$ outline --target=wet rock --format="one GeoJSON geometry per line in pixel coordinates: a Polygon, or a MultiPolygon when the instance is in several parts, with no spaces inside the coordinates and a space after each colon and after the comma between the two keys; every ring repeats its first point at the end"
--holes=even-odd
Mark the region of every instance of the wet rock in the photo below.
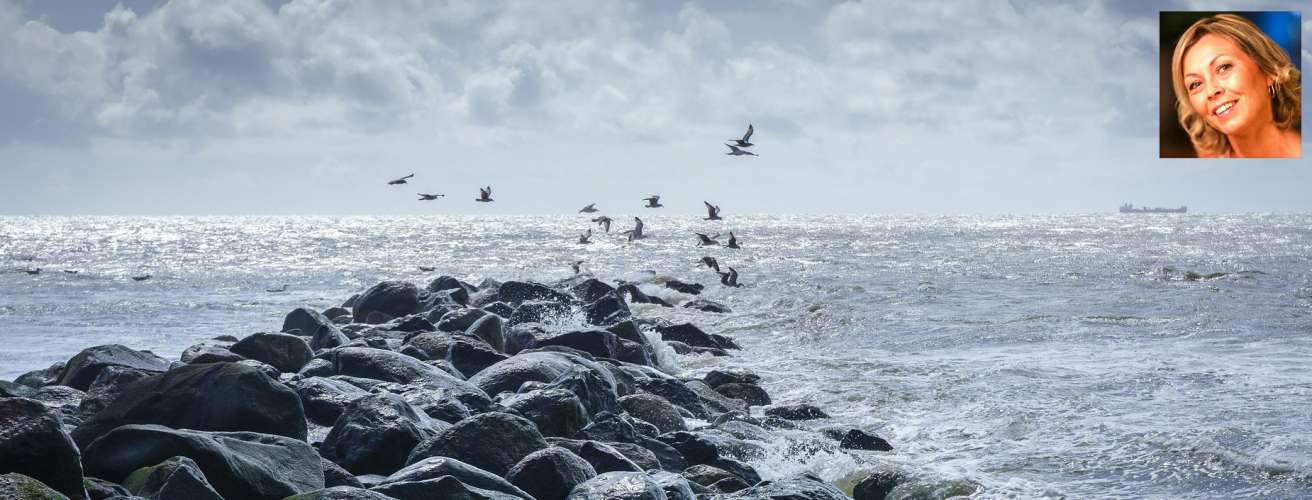
{"type": "Polygon", "coordinates": [[[705,286],[698,283],[686,283],[676,280],[670,280],[665,283],[665,287],[686,294],[699,295],[705,286]]]}
{"type": "Polygon", "coordinates": [[[625,320],[610,326],[605,329],[614,334],[620,339],[625,340],[644,345],[649,345],[650,343],[635,322],[631,320],[625,320]]]}
{"type": "Polygon", "coordinates": [[[0,380],[0,398],[19,397],[27,397],[34,392],[34,388],[13,382],[2,380],[0,380]]]}
{"type": "Polygon", "coordinates": [[[704,437],[699,433],[683,431],[677,431],[660,435],[656,439],[676,449],[690,465],[711,464],[719,458],[719,452],[714,443],[704,437]]]}
{"type": "Polygon", "coordinates": [[[347,486],[335,486],[287,497],[282,500],[393,500],[393,498],[386,495],[357,487],[347,486]]]}
{"type": "MultiPolygon", "coordinates": [[[[619,442],[638,445],[650,451],[657,458],[661,469],[677,472],[687,467],[686,461],[676,449],[664,443],[646,436],[639,432],[632,422],[626,421],[622,416],[609,413],[602,413],[594,417],[593,422],[576,434],[575,439],[602,441],[612,445],[619,442]]],[[[623,450],[626,456],[633,457],[623,450]]]]}
{"type": "Polygon", "coordinates": [[[370,394],[369,392],[344,381],[321,377],[307,377],[289,382],[287,385],[293,389],[300,399],[307,418],[315,424],[326,426],[332,426],[349,404],[370,394]]]}
{"type": "Polygon", "coordinates": [[[257,333],[244,338],[232,346],[229,350],[236,354],[268,364],[283,373],[295,373],[305,366],[314,355],[309,346],[302,337],[280,333],[257,333]]]}
{"type": "Polygon", "coordinates": [[[534,423],[524,418],[501,412],[489,412],[467,418],[424,441],[412,451],[408,460],[412,464],[429,457],[450,457],[502,476],[516,463],[530,453],[548,446],[534,423]]]}
{"type": "Polygon", "coordinates": [[[337,464],[321,456],[320,459],[320,466],[324,475],[324,483],[326,488],[330,488],[338,486],[346,486],[358,488],[364,487],[351,473],[337,464]]]}
{"type": "Polygon", "coordinates": [[[379,485],[408,482],[420,482],[440,478],[446,476],[454,477],[464,484],[486,490],[494,491],[521,498],[532,499],[530,495],[501,477],[479,468],[452,458],[444,457],[431,457],[412,464],[382,480],[379,485]]]}
{"type": "Polygon", "coordinates": [[[569,315],[571,311],[570,306],[559,302],[536,300],[521,302],[508,320],[508,324],[513,325],[525,323],[538,323],[557,324],[563,318],[569,315]]]}
{"type": "MultiPolygon", "coordinates": [[[[300,335],[312,335],[324,326],[332,327],[331,317],[309,308],[302,307],[293,310],[285,316],[280,332],[287,333],[293,333],[298,330],[300,335]]],[[[349,314],[345,309],[335,308],[345,313],[349,314]]]]}
{"type": "Polygon", "coordinates": [[[546,332],[545,325],[533,323],[513,325],[504,331],[505,337],[505,348],[503,352],[511,355],[515,355],[524,351],[536,347],[536,340],[539,335],[545,336],[546,332]]]}
{"type": "Polygon", "coordinates": [[[124,480],[123,486],[133,494],[143,498],[158,500],[184,499],[191,500],[223,500],[206,479],[199,467],[192,459],[185,457],[173,457],[157,465],[144,467],[135,471],[124,480]]]}
{"type": "Polygon", "coordinates": [[[844,500],[848,498],[842,491],[813,475],[803,474],[786,478],[770,481],[766,481],[722,498],[732,499],[785,498],[807,500],[844,500]]]}
{"type": "Polygon", "coordinates": [[[767,392],[758,385],[737,383],[725,383],[714,388],[715,391],[729,398],[737,399],[745,401],[750,406],[769,406],[772,402],[767,392]]]}
{"type": "Polygon", "coordinates": [[[399,353],[378,349],[354,347],[346,347],[333,350],[326,358],[334,363],[337,374],[405,384],[427,386],[451,391],[467,403],[466,399],[488,401],[487,394],[474,385],[459,379],[435,367],[413,358],[399,353]]]}
{"type": "Polygon", "coordinates": [[[875,472],[875,473],[859,482],[853,487],[853,500],[883,500],[899,485],[909,480],[905,475],[897,472],[887,471],[875,472]]]}
{"type": "Polygon", "coordinates": [[[412,357],[421,361],[428,361],[431,359],[426,352],[412,345],[405,345],[397,352],[412,357]]]}
{"type": "Polygon", "coordinates": [[[250,431],[279,435],[304,440],[307,434],[305,414],[299,398],[292,390],[255,369],[236,363],[219,363],[199,365],[187,365],[163,374],[155,375],[131,383],[123,387],[122,394],[104,409],[90,418],[71,435],[81,447],[114,428],[126,424],[158,424],[176,428],[219,431],[250,431]]]}
{"type": "Polygon", "coordinates": [[[703,298],[704,299],[696,299],[683,304],[683,308],[689,308],[712,313],[732,313],[731,309],[723,304],[703,298]]]}
{"type": "Polygon", "coordinates": [[[279,436],[249,432],[212,432],[172,429],[157,425],[125,425],[107,433],[85,449],[83,462],[88,474],[113,481],[120,481],[139,468],[156,464],[176,456],[187,457],[194,461],[217,492],[227,498],[260,499],[277,499],[323,488],[324,478],[316,451],[302,440],[279,436]]]}
{"type": "Polygon", "coordinates": [[[110,366],[119,366],[153,372],[163,372],[169,370],[170,362],[149,352],[137,351],[118,344],[111,344],[92,347],[84,350],[69,360],[57,382],[58,385],[62,385],[85,391],[102,370],[110,366]]]}
{"type": "Polygon", "coordinates": [[[481,317],[468,327],[463,333],[467,336],[477,338],[482,340],[497,351],[506,352],[506,342],[502,317],[494,314],[491,314],[481,317]]]}
{"type": "Polygon", "coordinates": [[[394,281],[385,281],[373,286],[361,294],[355,301],[353,307],[353,315],[357,322],[376,324],[384,323],[393,318],[401,317],[420,312],[419,291],[417,287],[410,283],[394,281]],[[370,316],[375,312],[381,314],[370,316]]]}
{"type": "Polygon", "coordinates": [[[314,350],[329,349],[348,344],[350,341],[349,337],[342,332],[334,325],[319,326],[316,330],[309,333],[312,337],[309,343],[310,348],[314,350]]]}
{"type": "Polygon", "coordinates": [[[436,423],[425,414],[416,410],[396,394],[381,393],[366,396],[356,400],[347,407],[319,448],[320,454],[355,474],[390,474],[404,467],[411,450],[422,441],[437,434],[436,423]]]}
{"type": "Polygon", "coordinates": [[[596,476],[596,472],[588,462],[564,448],[558,447],[549,447],[531,453],[512,467],[505,478],[538,500],[564,500],[576,486],[596,476]]]}
{"type": "Polygon", "coordinates": [[[320,358],[314,358],[297,373],[302,377],[325,377],[332,376],[335,372],[333,365],[330,361],[320,358]]]}
{"type": "Polygon", "coordinates": [[[617,294],[622,298],[627,297],[627,303],[645,303],[656,304],[665,307],[673,307],[669,303],[658,297],[650,296],[641,291],[636,285],[630,284],[624,284],[617,288],[617,294]]]}
{"type": "Polygon", "coordinates": [[[509,281],[501,284],[498,289],[497,300],[519,307],[525,301],[544,301],[562,304],[568,304],[572,301],[569,296],[540,283],[509,281]]]}
{"type": "Polygon", "coordinates": [[[38,480],[17,472],[0,474],[0,497],[9,500],[68,500],[68,497],[44,484],[38,480]]]}
{"type": "Polygon", "coordinates": [[[66,362],[62,361],[53,364],[45,369],[28,372],[16,378],[13,383],[33,388],[38,388],[54,384],[58,382],[60,377],[66,368],[66,362]]]}
{"type": "Polygon", "coordinates": [[[132,496],[131,492],[119,485],[111,482],[91,477],[84,478],[83,484],[90,500],[102,500],[113,497],[120,496],[132,496]]]}
{"type": "Polygon", "coordinates": [[[767,441],[771,439],[772,435],[769,431],[757,424],[748,421],[738,420],[728,420],[715,424],[715,429],[733,437],[744,440],[767,441]]]}
{"type": "Polygon", "coordinates": [[[761,380],[760,376],[747,370],[737,369],[730,369],[726,370],[713,370],[707,373],[703,378],[704,382],[712,388],[718,388],[721,384],[732,383],[749,384],[754,385],[759,384],[761,380]]]}
{"type": "Polygon", "coordinates": [[[406,345],[417,349],[421,351],[426,355],[428,359],[445,359],[451,344],[458,341],[471,342],[476,342],[478,339],[466,339],[460,338],[452,334],[444,332],[425,332],[409,336],[405,340],[406,345]]]}
{"type": "Polygon", "coordinates": [[[580,302],[587,303],[594,302],[608,294],[612,294],[617,291],[614,287],[594,278],[589,278],[575,285],[570,288],[571,292],[580,302]]]}
{"type": "Polygon", "coordinates": [[[716,413],[720,413],[736,411],[738,412],[747,413],[749,408],[746,402],[738,399],[729,398],[717,392],[700,380],[689,380],[684,383],[685,387],[697,394],[706,408],[710,411],[716,413]]]}
{"type": "Polygon", "coordinates": [[[136,369],[113,366],[103,370],[91,384],[86,395],[79,404],[79,410],[84,417],[89,417],[101,411],[121,395],[124,389],[128,384],[145,378],[155,373],[136,369]]]}
{"type": "MultiPolygon", "coordinates": [[[[597,473],[620,471],[643,471],[641,467],[612,446],[598,441],[569,439],[549,437],[547,441],[553,446],[558,446],[566,449],[588,462],[597,473]]],[[[652,468],[658,467],[659,463],[654,454],[642,448],[637,447],[650,456],[652,468]]]]}
{"type": "Polygon", "coordinates": [[[741,350],[741,347],[737,344],[735,340],[727,336],[718,334],[710,334],[710,337],[718,344],[720,348],[727,350],[729,349],[736,350],[741,350]]]}
{"type": "Polygon", "coordinates": [[[567,498],[571,500],[666,500],[667,498],[661,486],[647,474],[640,472],[609,472],[597,476],[577,486],[567,498]]]}
{"type": "Polygon", "coordinates": [[[596,363],[575,355],[553,352],[522,352],[511,358],[486,368],[470,378],[469,382],[477,386],[490,395],[502,392],[515,392],[526,382],[532,381],[550,383],[579,366],[603,374],[603,378],[611,378],[610,374],[596,363]]]}
{"type": "MultiPolygon", "coordinates": [[[[761,477],[755,469],[745,463],[723,456],[721,456],[708,465],[727,471],[742,479],[749,485],[754,485],[761,481],[761,477]]],[[[758,459],[765,457],[763,451],[755,457],[758,459]]],[[[719,449],[725,449],[722,445],[719,449]]]]}
{"type": "Polygon", "coordinates": [[[697,393],[689,389],[687,385],[680,381],[672,379],[639,379],[634,382],[640,392],[659,396],[675,406],[683,408],[691,413],[697,418],[706,419],[710,417],[710,413],[697,393]]]}
{"type": "MultiPolygon", "coordinates": [[[[330,320],[334,320],[340,317],[348,317],[351,315],[351,311],[343,307],[331,307],[322,311],[322,315],[330,320]]],[[[304,329],[302,333],[306,333],[304,329]]]]}
{"type": "Polygon", "coordinates": [[[654,425],[659,433],[663,433],[687,430],[685,422],[673,405],[662,397],[651,394],[635,394],[620,398],[618,402],[624,411],[636,418],[654,425]]]}
{"type": "Polygon", "coordinates": [[[640,445],[626,442],[607,442],[606,445],[621,453],[638,467],[638,471],[646,470],[661,469],[661,462],[654,452],[640,445]]]}
{"type": "Polygon", "coordinates": [[[538,336],[536,344],[539,347],[558,345],[573,348],[590,354],[596,357],[602,357],[613,358],[617,347],[617,338],[613,333],[603,330],[578,330],[547,336],[538,336]]]}
{"type": "Polygon", "coordinates": [[[449,311],[443,314],[435,325],[438,331],[455,333],[464,332],[478,320],[489,314],[482,309],[476,308],[461,308],[449,311]]]}
{"type": "Polygon", "coordinates": [[[0,402],[0,471],[20,473],[37,480],[71,498],[78,499],[86,498],[79,449],[65,431],[58,416],[50,409],[38,401],[24,398],[2,398],[0,402]]]}
{"type": "Polygon", "coordinates": [[[376,486],[371,490],[399,500],[424,500],[435,499],[468,500],[520,500],[519,497],[467,485],[452,476],[443,477],[415,482],[399,482],[376,486]]]}
{"type": "Polygon", "coordinates": [[[445,275],[437,278],[430,282],[426,289],[430,293],[446,292],[447,297],[452,301],[458,304],[465,305],[469,303],[470,296],[470,292],[458,279],[445,275]]]}
{"type": "Polygon", "coordinates": [[[797,404],[793,405],[784,405],[768,408],[763,412],[768,416],[794,421],[801,420],[825,419],[830,418],[824,411],[815,406],[807,404],[797,404]]]}
{"type": "Polygon", "coordinates": [[[62,424],[67,428],[78,427],[82,422],[82,414],[80,407],[86,396],[84,392],[70,387],[55,385],[34,389],[27,397],[40,402],[47,407],[55,411],[62,424]]]}
{"type": "Polygon", "coordinates": [[[383,324],[379,327],[390,331],[403,332],[407,333],[426,332],[434,332],[438,330],[432,323],[419,315],[412,315],[399,318],[383,324]]]}
{"type": "Polygon", "coordinates": [[[692,485],[688,480],[678,474],[666,471],[653,470],[647,473],[660,487],[665,494],[667,500],[696,500],[697,497],[692,485]]]}
{"type": "Polygon", "coordinates": [[[625,320],[632,316],[628,307],[620,297],[614,293],[609,293],[583,306],[583,313],[586,321],[590,324],[604,326],[612,325],[625,320]]]}
{"type": "Polygon", "coordinates": [[[499,402],[505,407],[534,422],[543,436],[572,437],[590,422],[589,412],[580,399],[571,391],[559,388],[554,388],[510,395],[499,402]]]}
{"type": "Polygon", "coordinates": [[[890,451],[894,448],[887,441],[877,436],[868,434],[863,431],[858,429],[840,428],[824,429],[824,434],[832,439],[838,440],[840,448],[845,449],[867,450],[874,451],[890,451]]]}
{"type": "Polygon", "coordinates": [[[678,341],[693,347],[724,348],[709,335],[690,323],[685,323],[681,324],[664,326],[658,326],[656,329],[663,341],[678,341]]]}
{"type": "Polygon", "coordinates": [[[451,343],[447,351],[446,360],[466,378],[472,377],[480,371],[488,367],[505,360],[509,357],[481,344],[467,341],[457,341],[451,343]]]}
{"type": "Polygon", "coordinates": [[[499,301],[497,302],[491,302],[480,307],[482,309],[488,312],[499,316],[504,319],[508,319],[513,312],[514,308],[508,304],[499,301]]]}
{"type": "Polygon", "coordinates": [[[249,359],[244,359],[239,361],[231,363],[232,364],[240,365],[250,367],[264,374],[274,380],[279,380],[281,373],[278,369],[266,363],[257,360],[249,359]]]}
{"type": "Polygon", "coordinates": [[[468,407],[448,391],[444,391],[427,388],[417,388],[400,394],[403,399],[417,409],[423,412],[432,418],[448,423],[454,423],[469,417],[472,413],[468,407]]]}
{"type": "Polygon", "coordinates": [[[619,413],[623,411],[618,403],[613,378],[608,377],[604,370],[593,370],[575,365],[567,372],[562,374],[546,386],[547,389],[563,389],[574,393],[582,402],[587,409],[589,415],[596,415],[602,412],[619,413]]]}
{"type": "Polygon", "coordinates": [[[235,362],[246,358],[235,353],[231,352],[228,346],[215,344],[208,342],[203,342],[189,347],[182,352],[180,356],[180,362],[190,364],[197,364],[223,362],[235,362]]]}
{"type": "MultiPolygon", "coordinates": [[[[689,467],[682,472],[681,476],[692,482],[705,486],[711,486],[717,482],[727,478],[734,478],[741,482],[746,482],[742,478],[722,469],[709,465],[702,464],[689,467]]],[[[718,490],[724,492],[738,491],[735,489],[730,491],[718,490]]],[[[751,485],[746,485],[745,488],[751,485]]]]}

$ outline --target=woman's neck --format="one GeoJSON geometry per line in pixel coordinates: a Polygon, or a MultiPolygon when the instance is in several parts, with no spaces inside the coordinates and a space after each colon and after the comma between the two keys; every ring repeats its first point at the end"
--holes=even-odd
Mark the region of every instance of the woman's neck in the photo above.
{"type": "Polygon", "coordinates": [[[1228,136],[1232,152],[1232,157],[1242,158],[1247,157],[1276,157],[1289,156],[1288,146],[1285,134],[1271,122],[1267,122],[1262,126],[1250,131],[1243,133],[1228,136]]]}

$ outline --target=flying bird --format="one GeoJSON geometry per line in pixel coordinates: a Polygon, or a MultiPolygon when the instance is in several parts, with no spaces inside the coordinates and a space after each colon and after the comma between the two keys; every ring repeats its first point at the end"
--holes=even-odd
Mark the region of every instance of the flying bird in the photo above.
{"type": "Polygon", "coordinates": [[[628,241],[646,238],[643,233],[644,225],[640,218],[634,216],[635,222],[635,228],[624,232],[628,237],[628,241]]]}
{"type": "Polygon", "coordinates": [[[578,244],[591,244],[590,238],[593,232],[590,227],[585,233],[581,234],[578,240],[578,244]]]}
{"type": "Polygon", "coordinates": [[[704,218],[704,220],[723,220],[719,215],[720,207],[713,205],[706,201],[703,201],[707,209],[708,217],[704,218]]]}
{"type": "Polygon", "coordinates": [[[738,287],[743,286],[738,283],[738,273],[731,266],[726,268],[730,271],[726,273],[716,271],[721,277],[721,283],[724,285],[734,287],[738,287]]]}
{"type": "Polygon", "coordinates": [[[649,203],[644,207],[649,208],[656,208],[663,207],[663,205],[659,203],[660,195],[652,195],[649,197],[643,199],[649,203]]]}
{"type": "Polygon", "coordinates": [[[701,258],[701,262],[718,273],[720,270],[718,263],[715,258],[709,256],[705,256],[701,258]]]}
{"type": "Polygon", "coordinates": [[[475,201],[480,202],[493,202],[494,200],[490,197],[492,193],[492,190],[490,186],[479,189],[480,193],[480,197],[475,199],[475,201]]]}
{"type": "Polygon", "coordinates": [[[444,194],[433,194],[417,193],[420,197],[418,201],[428,201],[435,200],[439,197],[444,197],[444,194]]]}
{"type": "Polygon", "coordinates": [[[613,219],[603,215],[592,219],[590,220],[602,227],[604,231],[608,233],[613,219]]]}
{"type": "Polygon", "coordinates": [[[747,131],[741,139],[728,139],[736,142],[736,146],[741,147],[750,147],[754,145],[753,143],[749,142],[754,130],[753,126],[750,123],[747,131]]]}
{"type": "Polygon", "coordinates": [[[595,207],[595,203],[591,203],[579,210],[579,213],[593,213],[599,211],[595,207]]]}
{"type": "Polygon", "coordinates": [[[726,245],[727,248],[735,249],[739,249],[740,247],[737,242],[736,236],[730,230],[729,235],[728,243],[726,245]]]}
{"type": "Polygon", "coordinates": [[[719,238],[719,233],[714,236],[708,236],[702,233],[694,233],[699,239],[698,247],[705,246],[716,246],[720,245],[716,238],[719,238]]]}
{"type": "Polygon", "coordinates": [[[392,180],[387,183],[389,185],[397,185],[406,184],[408,179],[414,177],[413,173],[406,176],[396,179],[392,180]]]}
{"type": "Polygon", "coordinates": [[[747,155],[754,156],[760,156],[754,153],[740,149],[739,147],[734,145],[726,144],[730,149],[730,152],[725,153],[726,155],[739,156],[747,155]]]}
{"type": "Polygon", "coordinates": [[[578,261],[574,262],[570,265],[572,269],[576,275],[580,273],[581,267],[584,261],[582,260],[578,261]]]}

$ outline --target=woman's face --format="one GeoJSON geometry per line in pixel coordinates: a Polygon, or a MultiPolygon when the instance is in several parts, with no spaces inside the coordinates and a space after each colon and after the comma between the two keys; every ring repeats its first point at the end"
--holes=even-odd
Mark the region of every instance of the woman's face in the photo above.
{"type": "Polygon", "coordinates": [[[1183,82],[1193,108],[1198,115],[1203,117],[1209,125],[1227,135],[1243,132],[1246,128],[1273,120],[1268,91],[1269,80],[1254,61],[1232,41],[1225,37],[1210,33],[1205,35],[1183,55],[1183,82]]]}

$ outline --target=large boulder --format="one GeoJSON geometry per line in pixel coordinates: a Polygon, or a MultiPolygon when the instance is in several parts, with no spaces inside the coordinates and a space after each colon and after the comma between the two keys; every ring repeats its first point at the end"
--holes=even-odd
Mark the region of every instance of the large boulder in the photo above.
{"type": "Polygon", "coordinates": [[[672,305],[659,297],[649,296],[643,292],[635,284],[624,284],[617,288],[617,294],[622,298],[627,296],[628,303],[645,303],[656,304],[665,307],[672,307],[672,305]]]}
{"type": "Polygon", "coordinates": [[[536,343],[537,347],[558,345],[573,348],[590,354],[596,357],[614,358],[617,347],[617,337],[613,333],[603,330],[578,330],[547,336],[538,336],[536,343]]]}
{"type": "Polygon", "coordinates": [[[437,330],[445,332],[457,333],[465,331],[478,320],[488,314],[485,310],[478,308],[459,308],[445,312],[435,324],[437,330]]]}
{"type": "Polygon", "coordinates": [[[512,484],[504,478],[455,459],[446,457],[430,457],[412,464],[392,474],[381,481],[379,485],[406,482],[420,482],[447,476],[454,477],[465,484],[486,490],[495,491],[527,499],[532,498],[529,494],[512,484]]]}
{"type": "Polygon", "coordinates": [[[480,371],[486,368],[509,358],[509,356],[498,352],[480,342],[472,342],[464,340],[459,340],[449,345],[446,355],[446,360],[466,378],[471,377],[480,371]]]}
{"type": "Polygon", "coordinates": [[[101,371],[110,366],[118,366],[138,369],[151,372],[163,372],[169,370],[170,362],[149,352],[137,351],[118,344],[112,344],[92,347],[80,352],[68,361],[56,384],[62,385],[85,391],[95,379],[101,371]]]}
{"type": "Polygon", "coordinates": [[[83,416],[93,415],[101,411],[120,396],[125,388],[131,383],[146,378],[156,373],[137,369],[114,366],[102,370],[100,374],[90,386],[85,397],[79,404],[79,409],[83,416]]]}
{"type": "Polygon", "coordinates": [[[236,362],[246,358],[230,351],[230,344],[217,344],[211,341],[205,341],[191,346],[184,350],[180,355],[179,359],[182,363],[195,364],[223,362],[236,362]]]}
{"type": "Polygon", "coordinates": [[[725,348],[708,334],[690,323],[683,323],[681,324],[662,326],[658,326],[656,329],[663,341],[677,341],[694,347],[725,348]]]}
{"type": "Polygon", "coordinates": [[[319,447],[320,454],[356,474],[390,474],[404,467],[410,451],[423,440],[436,434],[438,423],[422,412],[416,410],[399,396],[387,392],[365,396],[349,404],[319,447]]]}
{"type": "Polygon", "coordinates": [[[155,500],[185,499],[190,500],[225,500],[212,487],[197,464],[190,458],[180,456],[171,458],[157,465],[144,467],[130,474],[123,482],[123,486],[133,494],[139,497],[155,500]]]}
{"type": "Polygon", "coordinates": [[[725,383],[718,386],[714,387],[715,391],[729,398],[744,400],[749,406],[766,406],[771,405],[772,401],[767,392],[758,385],[738,383],[725,383]]]}
{"type": "Polygon", "coordinates": [[[299,331],[299,335],[309,336],[315,334],[321,327],[325,326],[332,327],[333,325],[330,318],[310,308],[301,307],[293,310],[286,315],[280,332],[289,333],[296,333],[293,331],[299,331]]]}
{"type": "Polygon", "coordinates": [[[749,406],[745,401],[738,399],[730,398],[721,394],[708,386],[702,380],[689,380],[684,382],[685,387],[697,394],[706,408],[713,413],[738,412],[745,414],[749,412],[749,406]]]}
{"type": "Polygon", "coordinates": [[[335,486],[291,496],[282,500],[394,500],[393,498],[386,495],[357,487],[349,486],[335,486]]]}
{"type": "Polygon", "coordinates": [[[712,370],[703,377],[703,381],[709,386],[713,388],[718,388],[721,384],[733,383],[757,385],[762,380],[760,376],[750,371],[742,369],[728,369],[724,370],[712,370]]]}
{"type": "Polygon", "coordinates": [[[750,488],[742,490],[727,496],[720,497],[726,500],[736,499],[784,498],[802,500],[845,500],[849,498],[839,489],[810,474],[803,474],[785,478],[762,482],[750,488]]]}
{"type": "Polygon", "coordinates": [[[704,291],[704,285],[697,283],[685,283],[678,280],[670,280],[665,283],[665,287],[682,293],[694,295],[699,295],[703,289],[704,291]]]}
{"type": "Polygon", "coordinates": [[[831,418],[823,410],[813,405],[807,404],[796,404],[792,405],[781,405],[768,408],[764,411],[765,415],[787,420],[807,420],[824,419],[831,418]]]}
{"type": "Polygon", "coordinates": [[[594,278],[590,278],[572,286],[570,289],[574,296],[580,301],[584,303],[589,303],[594,302],[608,294],[612,294],[616,293],[616,289],[612,286],[594,278]]]}
{"type": "Polygon", "coordinates": [[[530,282],[509,281],[501,284],[498,290],[497,300],[517,306],[526,301],[539,300],[567,304],[571,303],[571,298],[567,295],[542,284],[530,282]]]}
{"type": "Polygon", "coordinates": [[[66,496],[35,479],[20,473],[12,472],[0,474],[0,498],[7,500],[69,500],[66,496]]]}
{"type": "Polygon", "coordinates": [[[73,499],[88,498],[83,486],[83,474],[80,451],[63,428],[57,415],[38,401],[22,398],[0,398],[0,472],[16,472],[38,480],[73,499]]]}
{"type": "Polygon", "coordinates": [[[506,342],[504,330],[504,322],[501,316],[494,314],[489,314],[479,318],[464,330],[465,335],[481,339],[493,348],[502,352],[506,352],[506,342]]]}
{"type": "Polygon", "coordinates": [[[648,475],[659,485],[666,495],[667,500],[697,500],[697,494],[690,482],[681,475],[666,471],[655,470],[648,472],[648,475]]]}
{"type": "Polygon", "coordinates": [[[632,315],[627,305],[616,293],[612,292],[585,304],[582,309],[586,320],[591,325],[607,326],[615,324],[630,318],[632,315]]]}
{"type": "Polygon", "coordinates": [[[548,446],[534,423],[524,418],[501,412],[487,412],[461,421],[419,444],[411,453],[409,459],[410,464],[432,457],[450,457],[499,475],[505,475],[514,464],[532,452],[548,446]]]}
{"type": "Polygon", "coordinates": [[[428,500],[432,499],[467,500],[523,500],[519,497],[500,492],[470,486],[451,476],[442,477],[414,482],[400,482],[390,483],[373,487],[371,491],[377,492],[398,500],[428,500]]]}
{"type": "MultiPolygon", "coordinates": [[[[612,446],[598,441],[557,438],[547,438],[548,442],[553,446],[563,447],[588,462],[597,473],[620,471],[643,471],[641,467],[612,446]]],[[[653,464],[658,464],[655,455],[651,455],[653,464]]]]}
{"type": "Polygon", "coordinates": [[[603,412],[620,413],[622,409],[617,401],[617,393],[613,376],[607,378],[604,373],[587,369],[583,367],[575,366],[567,372],[562,374],[545,387],[549,389],[563,389],[574,393],[582,402],[587,409],[590,416],[603,412]]]}
{"type": "Polygon", "coordinates": [[[229,348],[233,353],[268,364],[283,373],[293,373],[298,371],[307,364],[314,355],[306,341],[298,336],[281,333],[257,333],[246,337],[229,348]]]}
{"type": "Polygon", "coordinates": [[[899,485],[910,480],[905,474],[895,471],[878,471],[858,482],[854,487],[852,496],[854,500],[883,500],[899,485]]]}
{"type": "Polygon", "coordinates": [[[719,451],[715,444],[700,433],[684,431],[677,431],[660,435],[656,439],[674,448],[680,452],[690,465],[712,464],[719,458],[719,451]]]}
{"type": "Polygon", "coordinates": [[[406,355],[386,350],[362,347],[343,347],[326,354],[326,358],[331,361],[337,374],[412,385],[417,385],[446,390],[458,395],[464,402],[466,398],[484,401],[488,400],[487,394],[475,385],[460,379],[438,368],[406,355]]]}
{"type": "Polygon", "coordinates": [[[169,428],[157,425],[124,425],[102,436],[85,449],[83,462],[89,475],[113,481],[122,481],[130,474],[140,468],[157,464],[175,456],[187,457],[194,461],[217,492],[227,498],[260,499],[281,499],[291,495],[317,490],[324,487],[324,477],[316,450],[303,440],[250,432],[210,432],[169,428]]]}
{"type": "Polygon", "coordinates": [[[568,390],[558,388],[531,391],[511,395],[499,401],[504,407],[534,422],[543,436],[571,437],[588,424],[590,419],[588,410],[578,396],[568,390]]]}
{"type": "Polygon", "coordinates": [[[640,392],[658,396],[677,407],[685,409],[697,418],[706,419],[710,417],[710,413],[698,395],[684,383],[676,379],[656,378],[636,379],[635,382],[640,392]]]}
{"type": "Polygon", "coordinates": [[[690,308],[700,310],[704,312],[721,313],[730,313],[733,311],[723,304],[703,298],[692,300],[683,304],[683,308],[690,308]]]}
{"type": "Polygon", "coordinates": [[[570,317],[572,309],[568,304],[558,302],[542,300],[531,300],[520,303],[508,319],[508,324],[513,325],[527,323],[543,323],[552,325],[564,323],[570,317]]]}
{"type": "Polygon", "coordinates": [[[869,434],[859,429],[838,427],[840,428],[835,428],[825,429],[823,432],[826,436],[839,441],[841,449],[850,449],[876,451],[890,451],[894,448],[885,440],[875,435],[869,434]]]}
{"type": "Polygon", "coordinates": [[[351,339],[343,333],[334,325],[325,325],[318,327],[315,331],[311,333],[310,348],[314,350],[329,349],[348,344],[351,339]]]}
{"type": "Polygon", "coordinates": [[[577,367],[582,367],[595,372],[614,384],[613,376],[597,363],[572,354],[556,352],[524,352],[482,370],[468,380],[486,393],[495,395],[501,392],[516,392],[523,383],[531,381],[546,383],[550,383],[577,367]]]}
{"type": "Polygon", "coordinates": [[[564,500],[576,486],[597,475],[592,466],[586,461],[564,448],[552,446],[529,454],[512,467],[506,476],[507,480],[530,494],[537,500],[564,500]]]}
{"type": "Polygon", "coordinates": [[[625,412],[638,419],[654,425],[662,433],[687,430],[686,424],[676,407],[662,397],[652,394],[634,394],[620,398],[618,402],[625,412]]]}
{"type": "Polygon", "coordinates": [[[110,405],[90,418],[71,434],[79,446],[85,446],[98,437],[121,425],[130,424],[158,424],[174,428],[208,431],[247,431],[278,435],[304,440],[308,434],[305,415],[299,396],[289,388],[254,368],[234,362],[184,366],[128,384],[110,405]]]}
{"type": "Polygon", "coordinates": [[[369,392],[345,381],[331,378],[313,376],[287,382],[288,386],[295,390],[301,401],[307,419],[316,424],[326,426],[332,426],[350,403],[368,395],[369,392]]]}
{"type": "Polygon", "coordinates": [[[57,383],[64,372],[67,364],[65,361],[59,361],[44,369],[31,371],[23,374],[14,379],[14,383],[24,386],[34,388],[39,388],[57,383]]]}
{"type": "Polygon", "coordinates": [[[26,397],[40,402],[48,408],[54,411],[64,428],[70,428],[82,425],[83,418],[80,408],[86,397],[85,392],[66,386],[52,385],[33,390],[26,397]]]}
{"type": "Polygon", "coordinates": [[[377,284],[364,292],[355,300],[353,307],[353,315],[356,321],[375,324],[383,323],[393,318],[401,317],[420,312],[420,300],[418,287],[410,283],[394,281],[386,281],[377,284]],[[383,316],[370,315],[376,312],[383,316]],[[390,318],[379,321],[383,317],[390,318]]]}
{"type": "Polygon", "coordinates": [[[455,303],[464,305],[469,303],[470,291],[464,284],[454,277],[444,275],[437,278],[430,282],[426,289],[430,293],[446,292],[446,295],[455,303]]]}
{"type": "Polygon", "coordinates": [[[639,472],[608,472],[594,477],[575,487],[567,498],[571,500],[668,500],[664,491],[658,483],[645,473],[639,472]]]}

